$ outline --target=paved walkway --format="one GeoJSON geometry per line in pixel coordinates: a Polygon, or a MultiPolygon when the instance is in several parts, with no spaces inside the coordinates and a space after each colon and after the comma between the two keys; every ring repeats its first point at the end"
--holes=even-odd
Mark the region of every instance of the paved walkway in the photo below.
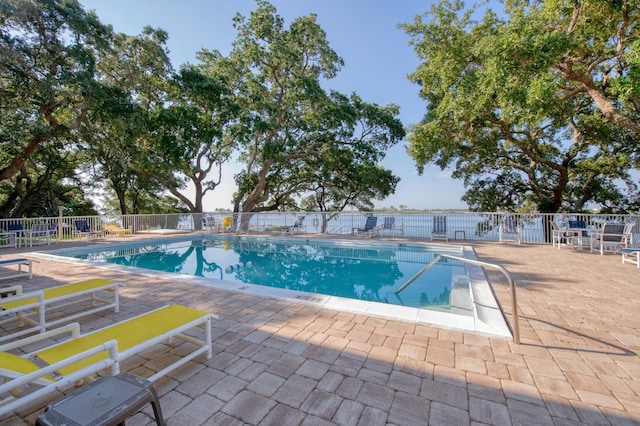
{"type": "MultiPolygon", "coordinates": [[[[329,310],[302,303],[261,298],[178,282],[153,280],[142,276],[44,261],[35,265],[36,279],[17,281],[29,288],[39,288],[97,276],[110,277],[127,282],[121,298],[121,313],[105,312],[82,321],[83,330],[100,327],[168,303],[180,303],[218,314],[221,318],[214,323],[214,357],[207,361],[201,357],[156,383],[161,397],[161,406],[169,425],[382,425],[549,424],[640,425],[640,271],[630,264],[621,265],[619,255],[600,255],[540,245],[473,243],[480,260],[501,264],[514,274],[518,287],[522,344],[451,330],[369,316],[329,310]]],[[[164,358],[179,355],[180,347],[167,346],[126,362],[123,369],[146,377],[164,358]]],[[[4,425],[33,424],[45,405],[61,395],[55,395],[0,422],[4,425]]],[[[512,321],[507,282],[494,272],[488,274],[500,302],[512,321]]],[[[129,426],[153,424],[150,407],[126,421],[129,426]]],[[[2,249],[2,259],[29,254],[2,249]]]]}

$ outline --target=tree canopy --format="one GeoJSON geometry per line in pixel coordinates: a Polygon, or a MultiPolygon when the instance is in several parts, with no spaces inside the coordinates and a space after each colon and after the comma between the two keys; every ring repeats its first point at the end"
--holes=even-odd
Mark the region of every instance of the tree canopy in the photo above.
{"type": "MultiPolygon", "coordinates": [[[[245,169],[235,177],[238,189],[234,196],[234,211],[253,212],[292,207],[292,197],[314,190],[318,183],[317,169],[328,148],[332,146],[349,150],[352,161],[359,164],[375,163],[383,157],[386,150],[404,136],[404,129],[397,117],[399,107],[392,105],[383,107],[363,101],[357,94],[346,95],[333,91],[328,92],[322,88],[322,82],[334,77],[343,65],[342,59],[330,48],[323,30],[317,23],[314,15],[297,18],[286,29],[284,21],[269,3],[260,1],[256,10],[247,18],[238,15],[235,20],[238,36],[229,57],[229,69],[235,70],[232,83],[242,115],[241,125],[234,134],[241,147],[240,161],[245,169]]],[[[359,186],[372,185],[370,181],[359,180],[352,183],[359,186]]],[[[380,181],[372,184],[389,188],[388,183],[380,181]]]]}
{"type": "Polygon", "coordinates": [[[396,105],[380,106],[367,102],[354,93],[347,95],[322,88],[343,67],[343,60],[332,50],[314,15],[297,18],[287,27],[272,5],[260,0],[248,19],[238,15],[234,21],[238,34],[228,57],[208,48],[197,54],[198,64],[182,64],[176,72],[168,59],[167,32],[146,26],[138,36],[116,33],[92,12],[86,12],[76,0],[1,0],[0,11],[0,216],[57,215],[57,207],[73,196],[89,202],[66,203],[84,212],[92,197],[102,194],[109,209],[123,214],[172,209],[203,212],[203,197],[222,182],[222,164],[236,157],[244,169],[235,178],[238,188],[233,200],[236,211],[250,212],[299,207],[300,199],[321,187],[332,196],[331,208],[370,205],[372,199],[393,193],[398,179],[378,165],[387,149],[405,136],[396,105]],[[185,193],[187,187],[195,188],[195,196],[185,193]],[[162,198],[168,193],[175,199],[173,203],[162,198]],[[338,190],[336,182],[350,182],[338,190]],[[337,169],[326,172],[330,163],[337,169]]]}
{"type": "Polygon", "coordinates": [[[424,61],[409,78],[421,86],[421,97],[428,101],[428,110],[422,121],[411,129],[409,150],[420,171],[429,163],[453,168],[453,177],[463,179],[467,188],[464,198],[474,210],[531,209],[546,212],[583,210],[590,201],[611,210],[638,209],[637,186],[629,172],[639,165],[638,145],[639,115],[638,43],[640,9],[637,1],[507,1],[501,14],[488,9],[480,20],[473,19],[480,11],[465,7],[462,2],[445,0],[433,6],[429,12],[402,26],[409,35],[416,54],[424,61]]]}

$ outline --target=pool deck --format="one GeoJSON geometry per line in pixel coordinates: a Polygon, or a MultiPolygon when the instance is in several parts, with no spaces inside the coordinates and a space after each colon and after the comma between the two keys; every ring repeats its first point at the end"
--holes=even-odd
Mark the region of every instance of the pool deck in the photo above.
{"type": "MultiPolygon", "coordinates": [[[[94,277],[114,278],[127,284],[121,291],[121,313],[106,311],[81,320],[83,332],[131,317],[169,303],[180,303],[220,315],[213,325],[214,356],[208,360],[201,356],[157,382],[162,410],[169,425],[377,425],[556,424],[640,425],[640,271],[632,264],[621,264],[621,255],[582,252],[543,245],[465,241],[475,249],[480,261],[500,264],[512,273],[518,286],[521,344],[449,329],[327,309],[305,303],[271,299],[181,282],[38,259],[34,266],[34,278],[3,280],[1,285],[22,284],[26,291],[94,277]]],[[[163,357],[175,357],[180,348],[170,346],[123,364],[123,370],[146,377],[163,357]]],[[[62,395],[55,394],[0,421],[1,425],[33,425],[45,406],[62,395]]],[[[29,256],[29,252],[63,248],[71,244],[107,243],[140,237],[102,239],[22,249],[0,249],[1,260],[29,256]]],[[[499,301],[512,323],[508,285],[502,274],[486,271],[499,301]]],[[[152,411],[148,406],[126,422],[129,426],[154,424],[152,411]]]]}

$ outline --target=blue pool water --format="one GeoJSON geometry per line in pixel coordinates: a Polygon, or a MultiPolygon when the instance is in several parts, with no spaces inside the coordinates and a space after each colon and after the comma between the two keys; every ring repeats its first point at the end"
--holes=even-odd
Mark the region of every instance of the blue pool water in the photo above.
{"type": "Polygon", "coordinates": [[[463,248],[409,244],[400,244],[365,242],[334,242],[293,239],[235,238],[208,236],[165,239],[137,244],[120,244],[75,250],[56,251],[57,255],[93,261],[228,281],[232,281],[340,297],[449,312],[452,307],[470,309],[471,300],[467,270],[464,264],[448,259],[442,259],[402,291],[397,290],[440,252],[460,256],[463,248]]]}

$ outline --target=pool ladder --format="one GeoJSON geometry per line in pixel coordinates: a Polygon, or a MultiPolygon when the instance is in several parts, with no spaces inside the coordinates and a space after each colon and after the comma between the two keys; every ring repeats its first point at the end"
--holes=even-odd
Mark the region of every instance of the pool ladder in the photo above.
{"type": "Polygon", "coordinates": [[[511,304],[513,315],[513,323],[511,327],[513,333],[514,343],[520,344],[520,340],[519,319],[517,303],[516,286],[515,281],[510,272],[500,265],[450,255],[446,254],[438,254],[433,260],[426,265],[393,293],[398,294],[417,279],[421,275],[432,267],[442,258],[446,258],[485,268],[497,270],[503,273],[509,282],[511,297],[511,304]]]}

